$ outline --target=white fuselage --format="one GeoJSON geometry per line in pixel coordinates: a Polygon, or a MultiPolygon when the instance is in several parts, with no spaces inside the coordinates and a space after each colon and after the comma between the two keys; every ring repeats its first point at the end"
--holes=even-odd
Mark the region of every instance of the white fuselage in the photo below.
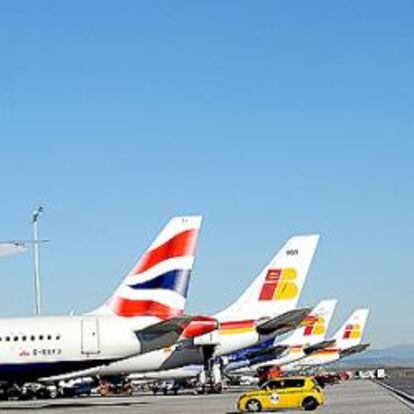
{"type": "Polygon", "coordinates": [[[146,318],[139,321],[133,321],[113,316],[98,316],[86,315],[84,316],[47,317],[13,318],[0,319],[0,381],[21,381],[78,370],[107,363],[141,353],[141,345],[135,334],[134,330],[147,326],[152,322],[146,318]]]}
{"type": "Polygon", "coordinates": [[[259,336],[252,323],[245,327],[234,328],[231,326],[194,338],[195,346],[192,347],[192,351],[186,350],[182,352],[178,351],[180,345],[176,345],[141,355],[138,355],[108,364],[57,377],[57,379],[66,379],[78,377],[95,376],[126,375],[151,371],[164,370],[170,370],[188,365],[203,364],[201,349],[196,345],[210,345],[214,346],[214,356],[222,356],[255,344],[259,341],[259,336]]]}

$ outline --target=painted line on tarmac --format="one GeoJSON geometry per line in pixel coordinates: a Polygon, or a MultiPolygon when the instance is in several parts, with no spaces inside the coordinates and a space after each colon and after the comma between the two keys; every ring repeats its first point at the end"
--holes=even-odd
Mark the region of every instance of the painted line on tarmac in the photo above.
{"type": "Polygon", "coordinates": [[[372,381],[390,392],[392,396],[393,396],[409,408],[414,411],[414,396],[413,396],[387,384],[381,382],[377,380],[372,380],[372,381]]]}
{"type": "Polygon", "coordinates": [[[0,404],[0,411],[5,410],[30,410],[53,409],[70,408],[111,407],[133,407],[144,406],[150,404],[149,402],[132,400],[127,401],[125,400],[116,400],[114,397],[113,401],[94,399],[86,397],[85,400],[77,399],[70,400],[68,399],[60,400],[37,400],[24,402],[22,401],[11,401],[0,404]]]}

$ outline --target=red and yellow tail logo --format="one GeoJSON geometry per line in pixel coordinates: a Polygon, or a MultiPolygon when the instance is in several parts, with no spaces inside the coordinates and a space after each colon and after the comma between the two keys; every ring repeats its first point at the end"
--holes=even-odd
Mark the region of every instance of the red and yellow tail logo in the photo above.
{"type": "Polygon", "coordinates": [[[343,338],[344,339],[357,339],[361,337],[361,326],[358,324],[350,324],[345,327],[343,338]]]}
{"type": "Polygon", "coordinates": [[[317,335],[322,335],[326,332],[325,319],[325,318],[321,316],[317,316],[309,315],[310,316],[306,317],[302,323],[302,326],[304,326],[304,336],[317,335]]]}
{"type": "Polygon", "coordinates": [[[292,268],[287,268],[283,269],[269,269],[259,296],[259,301],[281,300],[294,299],[298,293],[298,288],[295,282],[297,275],[296,269],[292,268]]]}

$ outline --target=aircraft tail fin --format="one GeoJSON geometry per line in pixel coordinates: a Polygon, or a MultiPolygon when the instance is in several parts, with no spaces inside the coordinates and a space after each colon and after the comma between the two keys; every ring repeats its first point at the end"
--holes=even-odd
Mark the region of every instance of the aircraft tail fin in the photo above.
{"type": "Polygon", "coordinates": [[[336,341],[336,346],[340,349],[346,349],[357,345],[361,343],[363,334],[369,313],[369,309],[365,308],[361,308],[355,310],[333,337],[336,341]]]}
{"type": "Polygon", "coordinates": [[[324,340],[328,327],[337,303],[337,299],[330,299],[328,300],[323,300],[316,305],[302,323],[303,324],[281,343],[288,344],[291,346],[298,345],[312,345],[324,340]]]}
{"type": "Polygon", "coordinates": [[[198,235],[202,220],[201,216],[180,216],[171,219],[120,284],[114,293],[105,304],[91,313],[96,314],[113,314],[123,317],[152,316],[162,319],[183,315],[193,264],[198,235]]]}
{"type": "Polygon", "coordinates": [[[224,310],[218,313],[215,317],[221,321],[248,319],[256,319],[271,317],[286,312],[295,308],[299,298],[313,258],[319,239],[319,235],[315,234],[309,235],[301,235],[290,238],[269,263],[244,292],[234,303],[224,310]]]}

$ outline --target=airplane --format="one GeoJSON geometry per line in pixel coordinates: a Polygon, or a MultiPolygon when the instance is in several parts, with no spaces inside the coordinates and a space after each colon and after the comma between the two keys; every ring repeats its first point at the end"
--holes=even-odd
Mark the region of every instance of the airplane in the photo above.
{"type": "Polygon", "coordinates": [[[369,347],[370,344],[366,343],[361,343],[363,334],[369,313],[369,309],[365,308],[360,308],[355,310],[332,338],[335,342],[335,346],[330,346],[324,349],[319,350],[311,355],[295,362],[294,362],[282,366],[283,372],[294,371],[299,369],[315,367],[335,362],[343,358],[362,351],[369,347]]]}
{"type": "MultiPolygon", "coordinates": [[[[201,216],[185,216],[172,218],[107,302],[97,309],[83,315],[6,318],[0,318],[0,380],[2,391],[12,386],[44,377],[106,364],[116,360],[148,352],[174,344],[187,328],[191,328],[193,317],[183,314],[187,291],[194,260],[194,254],[201,222],[201,216]]],[[[191,337],[193,329],[186,335],[191,337]]]]}
{"type": "Polygon", "coordinates": [[[5,256],[12,255],[20,253],[27,251],[26,243],[28,243],[25,241],[4,241],[0,242],[0,256],[5,256]]]}
{"type": "Polygon", "coordinates": [[[97,368],[66,375],[44,379],[48,381],[64,380],[77,377],[108,377],[114,375],[123,375],[133,379],[136,373],[170,370],[190,365],[197,365],[202,369],[213,359],[218,356],[222,356],[242,348],[253,345],[270,337],[287,332],[296,328],[310,312],[310,308],[295,309],[305,280],[319,240],[319,235],[303,235],[290,238],[269,263],[234,303],[222,311],[210,317],[214,321],[218,321],[219,327],[201,335],[199,329],[192,339],[183,340],[170,347],[154,351],[144,355],[140,355],[97,368]]]}
{"type": "Polygon", "coordinates": [[[299,328],[282,341],[275,339],[271,339],[255,346],[235,353],[229,356],[228,363],[225,367],[225,374],[239,375],[255,373],[258,368],[270,366],[278,366],[300,360],[322,349],[324,349],[335,344],[334,340],[325,341],[325,335],[335,308],[337,303],[336,299],[322,300],[310,313],[304,320],[299,328]]]}

